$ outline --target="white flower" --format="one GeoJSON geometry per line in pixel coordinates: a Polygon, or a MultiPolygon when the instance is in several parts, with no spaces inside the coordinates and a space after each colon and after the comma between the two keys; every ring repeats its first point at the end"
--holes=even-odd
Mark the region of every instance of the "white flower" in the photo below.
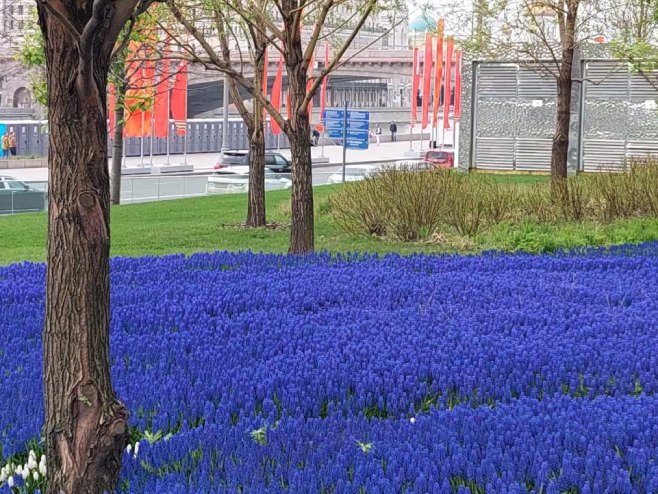
{"type": "Polygon", "coordinates": [[[34,456],[30,456],[27,464],[29,470],[33,470],[37,469],[38,465],[37,464],[36,459],[34,456]]]}
{"type": "Polygon", "coordinates": [[[22,474],[22,466],[20,465],[18,465],[15,470],[15,474],[20,475],[22,474]]]}
{"type": "Polygon", "coordinates": [[[45,456],[42,456],[41,461],[39,465],[39,471],[41,475],[45,477],[47,472],[47,469],[46,460],[45,456]]]}
{"type": "Polygon", "coordinates": [[[0,484],[4,483],[7,479],[7,474],[4,468],[3,467],[0,471],[0,484]]]}
{"type": "Polygon", "coordinates": [[[25,481],[28,477],[29,477],[30,473],[28,466],[27,465],[24,465],[22,470],[21,475],[25,481]]]}
{"type": "Polygon", "coordinates": [[[46,456],[44,455],[42,455],[40,459],[40,463],[46,464],[46,456]]]}
{"type": "Polygon", "coordinates": [[[134,457],[136,458],[138,454],[139,449],[139,445],[140,445],[139,441],[135,443],[134,448],[134,457]]]}
{"type": "Polygon", "coordinates": [[[416,419],[414,418],[416,417],[412,417],[409,419],[412,424],[414,424],[416,419]]]}
{"type": "Polygon", "coordinates": [[[38,481],[39,479],[39,472],[35,470],[36,471],[33,471],[32,475],[35,481],[38,481]]]}
{"type": "Polygon", "coordinates": [[[129,444],[128,445],[126,448],[126,452],[129,454],[131,454],[132,450],[132,446],[133,445],[129,444]]]}
{"type": "Polygon", "coordinates": [[[29,459],[34,459],[32,460],[36,461],[36,455],[34,451],[32,450],[30,450],[28,456],[29,459]]]}
{"type": "Polygon", "coordinates": [[[11,476],[7,479],[7,483],[10,488],[14,486],[14,480],[13,476],[11,476]]]}

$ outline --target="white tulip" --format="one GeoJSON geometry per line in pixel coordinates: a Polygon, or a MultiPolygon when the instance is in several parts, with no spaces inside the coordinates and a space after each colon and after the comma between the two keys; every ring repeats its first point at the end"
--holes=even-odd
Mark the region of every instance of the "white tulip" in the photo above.
{"type": "Polygon", "coordinates": [[[39,471],[41,475],[45,477],[47,472],[47,468],[46,463],[47,462],[43,461],[39,464],[39,471]]]}
{"type": "Polygon", "coordinates": [[[29,470],[32,470],[37,469],[38,466],[35,458],[31,456],[30,457],[28,460],[28,466],[29,470]]]}
{"type": "Polygon", "coordinates": [[[18,465],[15,470],[15,474],[20,475],[22,474],[22,466],[20,465],[18,465]]]}
{"type": "Polygon", "coordinates": [[[29,477],[30,473],[28,466],[27,465],[24,465],[22,470],[21,475],[25,481],[28,477],[29,477]]]}
{"type": "Polygon", "coordinates": [[[139,449],[139,445],[140,445],[139,441],[135,443],[134,450],[134,457],[136,458],[138,454],[139,449]]]}
{"type": "Polygon", "coordinates": [[[28,458],[36,461],[36,455],[34,451],[32,450],[30,450],[29,453],[28,458]]]}
{"type": "Polygon", "coordinates": [[[15,485],[13,476],[11,476],[7,479],[7,483],[10,488],[14,486],[15,485]]]}
{"type": "Polygon", "coordinates": [[[0,484],[4,483],[7,479],[7,475],[4,469],[4,467],[1,471],[0,469],[0,484]]]}
{"type": "Polygon", "coordinates": [[[35,481],[38,481],[39,479],[39,472],[35,470],[32,475],[35,481]]]}
{"type": "Polygon", "coordinates": [[[128,445],[126,448],[126,452],[129,454],[131,454],[132,450],[132,446],[133,445],[129,444],[128,445]]]}

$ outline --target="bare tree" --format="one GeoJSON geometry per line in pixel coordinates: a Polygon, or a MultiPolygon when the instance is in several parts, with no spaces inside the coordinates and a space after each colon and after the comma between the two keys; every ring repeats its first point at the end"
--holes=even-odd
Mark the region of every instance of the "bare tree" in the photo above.
{"type": "Polygon", "coordinates": [[[109,258],[110,236],[109,213],[109,184],[107,160],[106,88],[109,70],[116,42],[125,24],[148,7],[150,0],[37,0],[39,22],[43,35],[46,59],[50,126],[48,239],[46,311],[43,338],[44,357],[45,435],[49,476],[47,493],[52,494],[113,492],[118,482],[122,453],[127,441],[127,410],[114,394],[110,377],[109,344],[109,258]]]}
{"type": "MultiPolygon", "coordinates": [[[[306,253],[314,250],[314,221],[309,113],[309,104],[325,77],[337,68],[359,32],[374,12],[383,9],[394,11],[394,0],[367,0],[357,5],[346,0],[271,0],[267,2],[243,0],[203,0],[205,7],[212,13],[211,17],[226,20],[226,12],[231,12],[243,22],[251,40],[260,36],[282,53],[286,67],[290,100],[290,117],[286,118],[271,103],[261,90],[258,76],[253,80],[245,74],[243,62],[237,66],[226,58],[214,45],[212,33],[207,36],[204,27],[193,22],[184,14],[190,3],[185,0],[170,0],[168,4],[173,14],[193,39],[180,56],[221,72],[247,90],[258,107],[265,109],[288,136],[291,145],[293,182],[291,203],[292,219],[289,252],[294,253],[306,253]],[[310,65],[318,44],[323,40],[332,40],[333,55],[329,64],[316,74],[310,65]],[[302,18],[312,27],[308,41],[302,39],[302,18]],[[337,32],[343,33],[339,38],[337,32]]],[[[256,66],[261,60],[256,56],[256,66]]]]}
{"type": "Polygon", "coordinates": [[[556,79],[557,107],[551,157],[551,176],[555,184],[567,178],[567,172],[572,85],[583,81],[574,80],[572,73],[574,54],[581,44],[591,39],[598,30],[597,21],[600,17],[600,7],[589,0],[516,0],[498,3],[494,8],[488,7],[485,12],[476,11],[472,14],[481,20],[482,27],[475,31],[468,47],[486,57],[501,58],[512,61],[556,79]]]}

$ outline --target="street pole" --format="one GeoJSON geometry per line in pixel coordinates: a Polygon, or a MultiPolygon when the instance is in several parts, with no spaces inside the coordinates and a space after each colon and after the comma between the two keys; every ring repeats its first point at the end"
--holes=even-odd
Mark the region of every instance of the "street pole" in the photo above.
{"type": "Polygon", "coordinates": [[[453,147],[453,166],[458,169],[459,163],[459,135],[460,123],[459,118],[454,120],[453,147]]]}
{"type": "Polygon", "coordinates": [[[346,100],[344,105],[343,126],[343,145],[342,168],[342,182],[345,183],[346,177],[346,155],[347,145],[346,141],[347,137],[347,121],[348,103],[346,100]]]}
{"type": "Polygon", "coordinates": [[[222,155],[229,149],[228,142],[228,133],[229,111],[229,91],[227,77],[225,74],[223,84],[223,115],[222,138],[222,144],[221,151],[222,155]]]}

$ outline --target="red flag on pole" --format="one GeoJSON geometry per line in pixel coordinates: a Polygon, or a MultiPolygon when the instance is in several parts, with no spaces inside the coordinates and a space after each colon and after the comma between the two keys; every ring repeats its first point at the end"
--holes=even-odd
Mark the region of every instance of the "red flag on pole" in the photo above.
{"type": "MultiPolygon", "coordinates": [[[[278,111],[279,111],[281,107],[283,64],[283,58],[280,54],[279,62],[276,75],[274,81],[272,91],[271,102],[273,107],[278,111]]],[[[280,127],[275,119],[271,118],[271,122],[270,123],[272,131],[274,135],[279,135],[281,131],[280,127]]]]}
{"type": "Polygon", "coordinates": [[[111,133],[115,127],[116,121],[115,116],[116,104],[116,92],[114,84],[109,84],[108,105],[108,111],[109,127],[111,133]]]}
{"type": "Polygon", "coordinates": [[[418,48],[415,47],[413,51],[414,56],[413,57],[412,81],[411,102],[411,122],[412,129],[417,122],[417,99],[419,87],[418,54],[418,48]]]}
{"type": "MultiPolygon", "coordinates": [[[[328,76],[325,75],[322,82],[321,93],[320,121],[316,127],[318,131],[324,131],[324,113],[326,109],[326,100],[327,92],[328,76]]],[[[329,47],[328,43],[325,43],[325,47],[324,68],[326,69],[329,65],[329,47]]]]}
{"type": "Polygon", "coordinates": [[[425,43],[424,66],[424,82],[422,100],[422,123],[421,128],[424,129],[428,126],[429,120],[429,107],[432,73],[433,64],[432,49],[432,36],[430,33],[426,33],[425,43]]]}
{"type": "Polygon", "coordinates": [[[182,61],[175,79],[174,85],[171,97],[171,113],[176,125],[176,134],[180,136],[186,135],[187,109],[187,94],[188,90],[187,86],[188,70],[188,65],[187,61],[182,61]]]}
{"type": "Polygon", "coordinates": [[[450,120],[451,94],[451,80],[452,62],[454,45],[454,41],[452,37],[449,37],[447,42],[446,68],[444,98],[444,129],[450,129],[450,120]]]}
{"type": "Polygon", "coordinates": [[[454,116],[455,122],[459,120],[461,116],[461,90],[462,54],[462,50],[458,50],[456,57],[456,66],[455,89],[455,93],[454,116]]]}
{"type": "Polygon", "coordinates": [[[169,79],[170,59],[164,58],[162,65],[162,73],[156,91],[154,107],[154,119],[155,125],[154,132],[154,136],[158,138],[167,138],[169,133],[169,79]]]}
{"type": "Polygon", "coordinates": [[[443,47],[444,25],[444,20],[440,19],[438,22],[438,32],[436,52],[435,77],[433,113],[432,127],[436,129],[439,119],[439,114],[441,90],[443,75],[443,47]]]}

